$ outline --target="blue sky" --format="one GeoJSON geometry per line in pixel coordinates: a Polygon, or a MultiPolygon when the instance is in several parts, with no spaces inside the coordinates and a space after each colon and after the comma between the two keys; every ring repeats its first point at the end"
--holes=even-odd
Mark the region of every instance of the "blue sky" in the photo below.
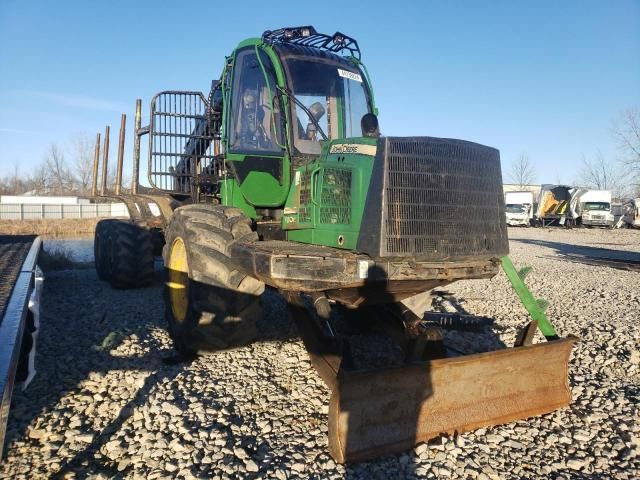
{"type": "MultiPolygon", "coordinates": [[[[500,148],[504,171],[524,151],[536,164],[539,182],[573,181],[583,155],[594,158],[598,151],[613,162],[618,154],[610,133],[611,121],[625,108],[640,105],[640,0],[596,1],[437,1],[391,2],[382,7],[369,1],[364,8],[357,2],[262,2],[70,1],[1,0],[0,5],[0,176],[12,172],[16,164],[24,175],[42,160],[45,150],[53,142],[69,148],[73,137],[81,132],[93,137],[111,124],[111,159],[115,159],[120,113],[128,113],[128,133],[132,130],[134,99],[142,97],[145,110],[153,93],[165,89],[208,90],[212,79],[218,78],[223,60],[241,40],[281,26],[311,24],[323,32],[341,31],[357,39],[373,81],[383,134],[443,136],[471,140],[500,148]]],[[[130,164],[132,136],[128,135],[125,161],[130,164]]]]}

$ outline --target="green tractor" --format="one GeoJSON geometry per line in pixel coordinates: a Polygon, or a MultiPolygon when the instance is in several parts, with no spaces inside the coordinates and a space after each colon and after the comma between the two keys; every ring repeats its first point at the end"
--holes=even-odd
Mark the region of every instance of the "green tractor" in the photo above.
{"type": "Polygon", "coordinates": [[[499,150],[467,141],[427,137],[381,137],[372,87],[356,41],[344,34],[324,35],[309,26],[266,31],[261,37],[244,40],[225,61],[220,80],[214,81],[208,97],[198,92],[163,91],[152,98],[149,127],[140,127],[141,103],[137,103],[132,194],[119,196],[129,205],[131,220],[104,220],[96,231],[96,264],[99,276],[117,288],[140,287],[152,279],[154,253],[163,255],[166,278],[164,292],[168,329],[177,350],[185,356],[237,347],[255,339],[261,312],[260,298],[266,286],[283,293],[316,369],[332,390],[329,413],[329,450],[338,462],[358,460],[405,449],[443,432],[462,431],[543,413],[568,404],[567,365],[574,337],[560,340],[509,262],[499,150]],[[442,332],[404,305],[403,300],[462,279],[493,278],[503,266],[534,321],[525,327],[515,348],[462,356],[451,353],[442,342],[442,332]],[[345,329],[336,325],[338,315],[352,330],[373,328],[386,333],[404,352],[403,364],[390,367],[354,366],[345,329]],[[148,187],[138,186],[140,139],[148,134],[148,187]],[[549,341],[532,345],[532,336],[538,326],[549,341]]]}

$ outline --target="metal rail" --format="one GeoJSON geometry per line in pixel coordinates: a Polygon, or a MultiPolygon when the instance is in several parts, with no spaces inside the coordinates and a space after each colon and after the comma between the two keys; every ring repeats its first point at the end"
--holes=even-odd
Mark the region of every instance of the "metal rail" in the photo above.
{"type": "Polygon", "coordinates": [[[29,308],[29,299],[35,286],[36,264],[42,244],[41,238],[37,237],[32,244],[19,272],[0,324],[0,389],[2,396],[0,407],[0,460],[2,457],[5,434],[15,377],[19,359],[25,325],[29,308]]]}

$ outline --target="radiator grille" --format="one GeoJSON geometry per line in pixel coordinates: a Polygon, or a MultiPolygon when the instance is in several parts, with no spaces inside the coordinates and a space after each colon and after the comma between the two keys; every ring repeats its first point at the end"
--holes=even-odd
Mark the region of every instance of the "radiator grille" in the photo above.
{"type": "Polygon", "coordinates": [[[299,187],[300,195],[299,208],[298,213],[299,217],[298,219],[299,223],[311,223],[311,173],[308,171],[303,171],[300,176],[300,183],[299,187]]]}
{"type": "Polygon", "coordinates": [[[388,256],[401,255],[414,255],[441,260],[491,254],[502,254],[508,251],[504,212],[499,154],[497,150],[468,142],[427,137],[405,138],[391,138],[386,139],[385,178],[383,194],[383,231],[382,254],[388,256]]]}
{"type": "Polygon", "coordinates": [[[320,223],[329,224],[351,224],[351,190],[352,174],[351,170],[331,168],[325,168],[323,174],[320,215],[320,223]]]}

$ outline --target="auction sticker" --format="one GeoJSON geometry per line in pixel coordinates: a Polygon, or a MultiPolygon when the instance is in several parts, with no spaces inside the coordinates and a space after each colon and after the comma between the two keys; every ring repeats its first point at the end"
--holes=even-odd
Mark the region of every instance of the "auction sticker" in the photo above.
{"type": "Polygon", "coordinates": [[[362,78],[359,74],[345,70],[339,68],[337,69],[339,76],[362,83],[362,78]]]}

